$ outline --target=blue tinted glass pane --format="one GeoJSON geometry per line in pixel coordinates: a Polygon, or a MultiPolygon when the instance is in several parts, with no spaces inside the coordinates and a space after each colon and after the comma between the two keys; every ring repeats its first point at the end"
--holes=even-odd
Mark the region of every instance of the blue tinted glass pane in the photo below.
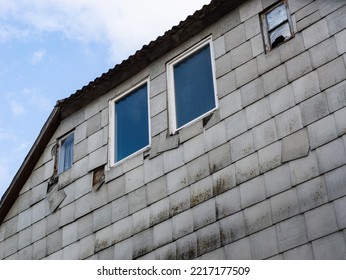
{"type": "Polygon", "coordinates": [[[59,156],[59,163],[58,172],[61,173],[68,169],[72,166],[73,158],[73,151],[74,139],[74,135],[73,133],[71,134],[61,141],[61,144],[59,156]]]}
{"type": "Polygon", "coordinates": [[[210,52],[210,47],[208,45],[174,66],[175,99],[176,104],[177,128],[182,126],[209,111],[215,108],[215,98],[214,91],[212,70],[210,52]]]}
{"type": "Polygon", "coordinates": [[[118,161],[149,145],[148,111],[147,85],[145,84],[115,103],[115,160],[118,161]]]}

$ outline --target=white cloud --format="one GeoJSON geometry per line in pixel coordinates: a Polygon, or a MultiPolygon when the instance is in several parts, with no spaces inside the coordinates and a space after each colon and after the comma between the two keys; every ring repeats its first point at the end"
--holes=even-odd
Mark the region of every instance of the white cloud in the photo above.
{"type": "Polygon", "coordinates": [[[38,63],[42,61],[46,54],[46,50],[42,49],[40,50],[38,50],[33,53],[30,61],[31,61],[32,64],[34,64],[38,63]]]}
{"type": "Polygon", "coordinates": [[[0,198],[6,189],[8,187],[15,172],[15,163],[18,159],[14,154],[8,144],[11,143],[16,143],[17,137],[14,132],[7,129],[3,128],[3,124],[0,119],[0,142],[1,146],[0,153],[0,198]]]}
{"type": "Polygon", "coordinates": [[[45,96],[35,89],[32,89],[26,88],[22,91],[23,97],[27,102],[28,104],[33,106],[33,108],[35,108],[45,112],[48,112],[52,110],[53,106],[53,105],[49,99],[45,96]]]}
{"type": "Polygon", "coordinates": [[[27,150],[28,152],[31,146],[31,142],[30,144],[27,140],[27,142],[23,142],[18,144],[19,145],[15,148],[15,152],[18,153],[22,154],[27,152],[27,150]]]}
{"type": "Polygon", "coordinates": [[[23,105],[18,102],[14,100],[11,100],[10,103],[10,107],[12,114],[16,117],[21,116],[25,114],[25,109],[23,105]]]}
{"type": "Polygon", "coordinates": [[[11,180],[11,176],[10,167],[9,169],[10,164],[7,159],[0,156],[0,194],[0,198],[5,191],[8,186],[9,186],[11,180]]]}
{"type": "Polygon", "coordinates": [[[15,1],[11,0],[0,0],[0,5],[6,12],[0,13],[0,18],[11,19],[20,23],[24,26],[32,26],[36,31],[45,32],[60,32],[69,38],[79,40],[85,42],[96,42],[106,44],[113,59],[118,58],[125,58],[143,45],[156,38],[174,25],[177,25],[179,20],[183,20],[190,14],[211,1],[209,0],[177,0],[173,1],[169,0],[128,0],[124,1],[116,0],[105,0],[101,1],[97,0],[20,0],[15,1]]]}
{"type": "Polygon", "coordinates": [[[1,147],[0,152],[0,198],[4,192],[11,182],[21,163],[25,157],[29,150],[31,145],[27,139],[23,139],[17,131],[17,127],[7,123],[0,119],[0,143],[1,147]]]}
{"type": "Polygon", "coordinates": [[[18,143],[18,147],[11,149],[11,148],[0,153],[0,198],[5,191],[6,191],[20,166],[20,165],[29,149],[29,145],[26,143],[18,143]]]}
{"type": "Polygon", "coordinates": [[[5,129],[1,127],[0,128],[0,141],[15,141],[17,138],[16,133],[15,135],[14,131],[5,129]]]}
{"type": "Polygon", "coordinates": [[[0,13],[0,17],[3,18],[7,18],[7,16],[13,13],[16,9],[17,4],[16,1],[10,0],[0,0],[0,8],[1,6],[0,13]]]}
{"type": "Polygon", "coordinates": [[[2,22],[0,22],[0,42],[5,42],[10,41],[14,39],[23,38],[28,36],[29,32],[28,30],[23,29],[13,26],[6,24],[2,24],[2,22]]]}

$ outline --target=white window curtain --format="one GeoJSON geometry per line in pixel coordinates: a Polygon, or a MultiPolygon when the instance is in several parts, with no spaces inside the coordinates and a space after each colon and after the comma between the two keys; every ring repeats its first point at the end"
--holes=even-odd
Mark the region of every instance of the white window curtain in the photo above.
{"type": "Polygon", "coordinates": [[[73,133],[69,135],[64,139],[61,142],[59,157],[59,173],[61,173],[68,169],[72,166],[73,156],[74,135],[74,134],[73,133]]]}

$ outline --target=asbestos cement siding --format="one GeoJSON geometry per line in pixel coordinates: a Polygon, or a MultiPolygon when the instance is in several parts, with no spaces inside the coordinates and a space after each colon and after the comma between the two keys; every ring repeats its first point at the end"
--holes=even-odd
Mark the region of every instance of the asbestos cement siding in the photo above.
{"type": "Polygon", "coordinates": [[[346,85],[346,29],[345,14],[346,4],[341,1],[304,1],[288,0],[294,25],[298,31],[293,39],[266,54],[260,42],[261,31],[258,13],[268,6],[268,1],[250,0],[175,50],[167,54],[131,79],[88,105],[62,122],[0,228],[0,259],[7,259],[149,259],[188,259],[199,258],[260,259],[280,257],[286,259],[345,259],[346,149],[346,85]],[[209,121],[199,121],[181,130],[178,135],[168,136],[168,123],[166,62],[209,35],[213,35],[219,106],[209,121]],[[105,171],[105,182],[96,192],[92,188],[92,169],[108,163],[108,101],[149,76],[150,78],[151,149],[105,171]],[[47,192],[47,183],[53,172],[54,163],[51,151],[56,140],[71,129],[75,129],[75,151],[73,167],[59,176],[59,189],[50,195],[53,202],[63,201],[56,211],[51,214],[47,192]]]}

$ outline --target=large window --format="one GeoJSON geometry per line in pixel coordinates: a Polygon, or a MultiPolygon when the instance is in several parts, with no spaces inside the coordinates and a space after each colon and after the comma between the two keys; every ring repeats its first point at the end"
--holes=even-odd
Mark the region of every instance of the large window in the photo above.
{"type": "Polygon", "coordinates": [[[217,106],[214,71],[211,47],[211,39],[209,38],[167,64],[169,101],[170,129],[172,133],[199,118],[204,116],[214,110],[217,106]]]}
{"type": "Polygon", "coordinates": [[[269,9],[265,11],[261,14],[262,28],[265,46],[267,52],[290,39],[293,35],[292,20],[291,22],[290,14],[288,10],[287,1],[280,1],[279,3],[269,9]]]}
{"type": "Polygon", "coordinates": [[[124,94],[110,102],[111,124],[111,135],[112,139],[111,150],[111,165],[118,162],[139,151],[149,146],[149,123],[148,100],[148,83],[146,82],[141,84],[132,90],[124,93],[124,94]]]}
{"type": "Polygon", "coordinates": [[[58,159],[58,174],[59,174],[67,170],[72,167],[73,160],[74,142],[74,133],[71,133],[59,140],[58,159]]]}

